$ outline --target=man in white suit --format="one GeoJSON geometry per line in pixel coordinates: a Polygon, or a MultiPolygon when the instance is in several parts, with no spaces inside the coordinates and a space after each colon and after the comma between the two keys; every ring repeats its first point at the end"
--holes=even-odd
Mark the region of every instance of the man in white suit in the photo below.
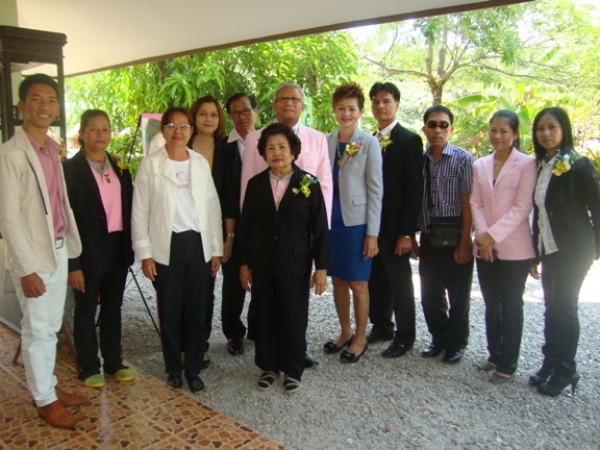
{"type": "Polygon", "coordinates": [[[62,169],[59,160],[59,145],[47,135],[48,129],[59,113],[58,85],[50,76],[37,74],[26,78],[20,85],[18,107],[23,116],[23,125],[8,142],[0,146],[0,230],[6,246],[6,267],[12,277],[23,316],[21,324],[22,338],[22,355],[28,384],[40,417],[53,426],[73,429],[78,421],[64,406],[73,406],[86,402],[85,397],[67,393],[58,387],[54,369],[56,356],[57,334],[62,324],[68,277],[68,259],[78,257],[81,252],[81,243],[66,191],[62,169]]]}
{"type": "MultiPolygon", "coordinates": [[[[295,162],[298,167],[318,178],[321,186],[327,210],[328,221],[330,221],[333,187],[331,167],[326,137],[323,133],[300,124],[300,117],[305,108],[305,96],[301,86],[291,82],[283,82],[277,88],[274,95],[272,107],[275,113],[276,121],[288,125],[301,140],[301,153],[295,162]]],[[[242,168],[240,202],[242,207],[247,185],[250,178],[267,169],[267,164],[263,157],[259,155],[257,146],[262,130],[257,130],[247,135],[245,145],[242,168]]],[[[306,367],[313,367],[319,363],[307,354],[306,359],[306,367]]]]}

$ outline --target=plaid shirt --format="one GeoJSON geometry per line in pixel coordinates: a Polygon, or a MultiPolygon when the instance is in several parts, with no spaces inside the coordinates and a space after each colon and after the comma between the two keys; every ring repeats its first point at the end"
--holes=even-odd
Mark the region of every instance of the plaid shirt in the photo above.
{"type": "Polygon", "coordinates": [[[421,211],[418,221],[418,229],[427,234],[430,223],[430,217],[457,217],[462,216],[462,195],[471,194],[472,188],[472,178],[474,158],[471,153],[448,142],[444,148],[441,156],[437,161],[433,161],[430,146],[425,153],[425,158],[428,158],[431,177],[431,198],[433,205],[429,205],[427,185],[427,173],[425,163],[423,169],[424,186],[421,211]]]}

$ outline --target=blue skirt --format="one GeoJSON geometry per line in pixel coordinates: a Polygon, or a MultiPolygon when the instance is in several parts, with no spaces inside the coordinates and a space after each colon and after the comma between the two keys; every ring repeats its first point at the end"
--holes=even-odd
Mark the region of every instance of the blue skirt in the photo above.
{"type": "Polygon", "coordinates": [[[333,199],[331,223],[330,240],[331,254],[328,275],[346,281],[368,281],[371,273],[372,259],[363,260],[363,247],[366,236],[367,226],[366,224],[348,227],[344,225],[341,212],[341,206],[339,198],[335,197],[333,199]]]}

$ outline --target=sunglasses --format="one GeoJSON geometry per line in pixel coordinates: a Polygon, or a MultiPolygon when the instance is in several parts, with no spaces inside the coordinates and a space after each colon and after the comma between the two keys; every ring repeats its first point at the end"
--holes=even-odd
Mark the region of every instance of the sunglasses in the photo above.
{"type": "Polygon", "coordinates": [[[443,121],[438,122],[434,121],[429,121],[426,123],[426,127],[430,129],[434,129],[439,127],[441,129],[447,129],[450,127],[450,123],[443,121]]]}

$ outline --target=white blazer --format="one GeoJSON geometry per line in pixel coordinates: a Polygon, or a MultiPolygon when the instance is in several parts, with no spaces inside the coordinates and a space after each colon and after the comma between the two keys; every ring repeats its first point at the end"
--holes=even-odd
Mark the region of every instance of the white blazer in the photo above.
{"type": "Polygon", "coordinates": [[[480,234],[487,231],[497,244],[499,260],[522,260],[534,258],[535,254],[532,241],[529,217],[533,207],[533,197],[537,176],[536,164],[535,159],[513,148],[494,184],[493,176],[494,164],[494,154],[479,159],[474,163],[473,180],[473,187],[470,200],[472,213],[476,234],[480,234]]]}
{"type": "MultiPolygon", "coordinates": [[[[54,271],[57,267],[53,219],[49,195],[42,166],[24,130],[17,129],[14,136],[0,147],[0,230],[6,246],[6,268],[19,278],[33,273],[54,271]]],[[[65,243],[69,258],[77,258],[81,253],[81,244],[77,227],[69,202],[61,164],[61,175],[64,191],[63,207],[66,217],[66,228],[65,243]]]]}
{"type": "MultiPolygon", "coordinates": [[[[165,146],[161,149],[145,157],[141,163],[135,181],[132,210],[131,228],[132,232],[132,246],[138,260],[150,258],[163,265],[168,265],[170,258],[170,248],[178,189],[176,179],[165,146]]],[[[187,148],[190,160],[190,179],[193,199],[196,205],[196,213],[201,235],[206,263],[214,256],[223,256],[223,248],[221,212],[219,199],[213,181],[209,164],[204,157],[187,148]]]]}
{"type": "MultiPolygon", "coordinates": [[[[350,142],[356,142],[361,144],[361,148],[351,159],[347,153],[343,152],[338,181],[342,216],[345,226],[351,226],[367,224],[367,235],[379,236],[383,192],[382,151],[379,143],[376,138],[357,127],[353,133],[350,142]]],[[[329,134],[327,138],[332,171],[335,160],[339,130],[329,134]]]]}

